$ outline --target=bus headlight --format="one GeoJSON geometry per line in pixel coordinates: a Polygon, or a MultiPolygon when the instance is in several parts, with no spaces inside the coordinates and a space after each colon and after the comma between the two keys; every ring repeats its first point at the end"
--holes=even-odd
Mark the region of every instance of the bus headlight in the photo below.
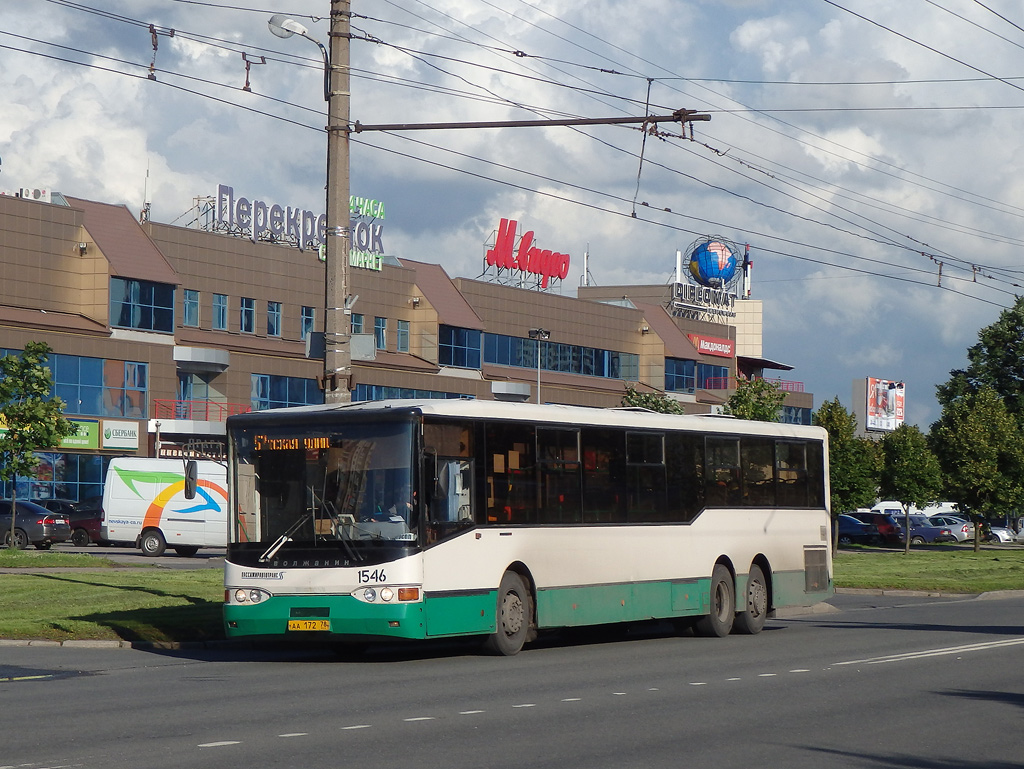
{"type": "Polygon", "coordinates": [[[234,603],[243,604],[251,603],[254,604],[259,603],[266,599],[270,598],[270,594],[264,590],[256,588],[237,588],[230,594],[234,603]]]}
{"type": "Polygon", "coordinates": [[[374,604],[419,602],[421,598],[421,587],[402,587],[378,586],[361,588],[354,590],[351,595],[361,602],[374,604]]]}

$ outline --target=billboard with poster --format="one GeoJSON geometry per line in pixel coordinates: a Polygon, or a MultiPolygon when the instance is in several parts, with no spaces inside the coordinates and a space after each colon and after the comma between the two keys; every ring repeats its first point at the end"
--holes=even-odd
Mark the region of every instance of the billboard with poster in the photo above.
{"type": "Polygon", "coordinates": [[[897,381],[868,377],[866,391],[866,425],[867,430],[892,431],[904,423],[905,407],[905,383],[897,381]]]}

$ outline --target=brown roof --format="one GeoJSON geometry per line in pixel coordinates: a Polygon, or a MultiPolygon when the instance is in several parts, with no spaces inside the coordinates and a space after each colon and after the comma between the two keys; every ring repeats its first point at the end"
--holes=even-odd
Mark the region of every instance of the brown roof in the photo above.
{"type": "Polygon", "coordinates": [[[101,336],[109,336],[109,329],[103,324],[79,314],[5,306],[0,306],[0,326],[8,325],[23,328],[34,328],[44,330],[70,332],[101,336]]]}
{"type": "Polygon", "coordinates": [[[438,315],[439,323],[462,328],[484,330],[484,323],[452,282],[450,278],[440,265],[401,259],[402,264],[416,271],[415,283],[438,315]]]}
{"type": "Polygon", "coordinates": [[[665,308],[659,305],[637,302],[633,302],[642,312],[645,320],[654,332],[664,343],[666,356],[686,360],[702,360],[701,355],[685,333],[677,326],[665,308]]]}
{"type": "Polygon", "coordinates": [[[84,227],[108,261],[112,275],[117,277],[177,285],[179,281],[177,274],[157,246],[149,237],[124,205],[114,205],[66,197],[71,206],[84,212],[84,227]]]}

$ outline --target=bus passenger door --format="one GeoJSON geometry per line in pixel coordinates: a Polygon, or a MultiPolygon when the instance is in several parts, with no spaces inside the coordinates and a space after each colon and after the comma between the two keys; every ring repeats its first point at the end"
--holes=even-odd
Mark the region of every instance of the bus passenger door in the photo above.
{"type": "Polygon", "coordinates": [[[430,541],[436,541],[474,524],[474,516],[472,506],[473,461],[469,459],[437,457],[437,470],[429,507],[430,523],[430,541]]]}

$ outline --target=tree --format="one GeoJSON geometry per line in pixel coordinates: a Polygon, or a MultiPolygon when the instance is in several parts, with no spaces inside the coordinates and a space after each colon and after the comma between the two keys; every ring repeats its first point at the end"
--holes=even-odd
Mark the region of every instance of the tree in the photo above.
{"type": "Polygon", "coordinates": [[[781,391],[778,384],[761,378],[737,379],[737,389],[729,399],[724,409],[726,414],[731,414],[743,419],[771,422],[778,422],[780,417],[780,411],[785,398],[785,393],[781,391]]]}
{"type": "Polygon", "coordinates": [[[945,406],[964,396],[978,393],[983,387],[989,387],[1003,399],[1007,410],[1020,420],[1024,413],[1024,297],[1018,297],[1014,305],[1001,313],[997,321],[978,332],[978,342],[967,350],[968,363],[967,369],[950,371],[951,377],[949,381],[937,387],[938,401],[945,406]]]}
{"type": "Polygon", "coordinates": [[[977,392],[959,395],[945,406],[939,420],[932,425],[930,433],[931,446],[945,475],[945,490],[949,498],[957,501],[960,508],[975,520],[975,550],[979,549],[982,521],[990,514],[1019,509],[1024,498],[1024,451],[1020,426],[1001,396],[992,387],[982,386],[977,392]]]}
{"type": "Polygon", "coordinates": [[[682,405],[677,401],[660,392],[652,392],[646,393],[638,392],[633,385],[626,383],[626,391],[621,402],[622,407],[630,407],[643,408],[660,413],[677,414],[682,414],[686,413],[682,405]]]}
{"type": "Polygon", "coordinates": [[[8,355],[0,359],[0,413],[7,430],[0,435],[0,479],[12,483],[12,513],[9,546],[13,548],[16,516],[16,477],[34,474],[38,463],[34,455],[35,451],[55,448],[63,438],[74,433],[77,428],[63,416],[64,403],[61,399],[50,396],[53,385],[52,375],[45,363],[51,350],[45,343],[28,342],[20,356],[8,355]]]}
{"type": "Polygon", "coordinates": [[[882,466],[879,482],[879,492],[882,497],[899,501],[904,509],[904,528],[906,533],[905,552],[909,553],[910,539],[909,509],[911,505],[921,507],[936,501],[942,489],[942,472],[937,458],[928,445],[927,438],[916,425],[903,424],[881,440],[882,466]]]}
{"type": "Polygon", "coordinates": [[[812,416],[813,423],[824,428],[829,433],[829,449],[831,508],[833,515],[873,505],[876,499],[880,466],[880,456],[877,445],[873,441],[856,437],[856,417],[845,409],[837,398],[824,402],[812,416]]]}

